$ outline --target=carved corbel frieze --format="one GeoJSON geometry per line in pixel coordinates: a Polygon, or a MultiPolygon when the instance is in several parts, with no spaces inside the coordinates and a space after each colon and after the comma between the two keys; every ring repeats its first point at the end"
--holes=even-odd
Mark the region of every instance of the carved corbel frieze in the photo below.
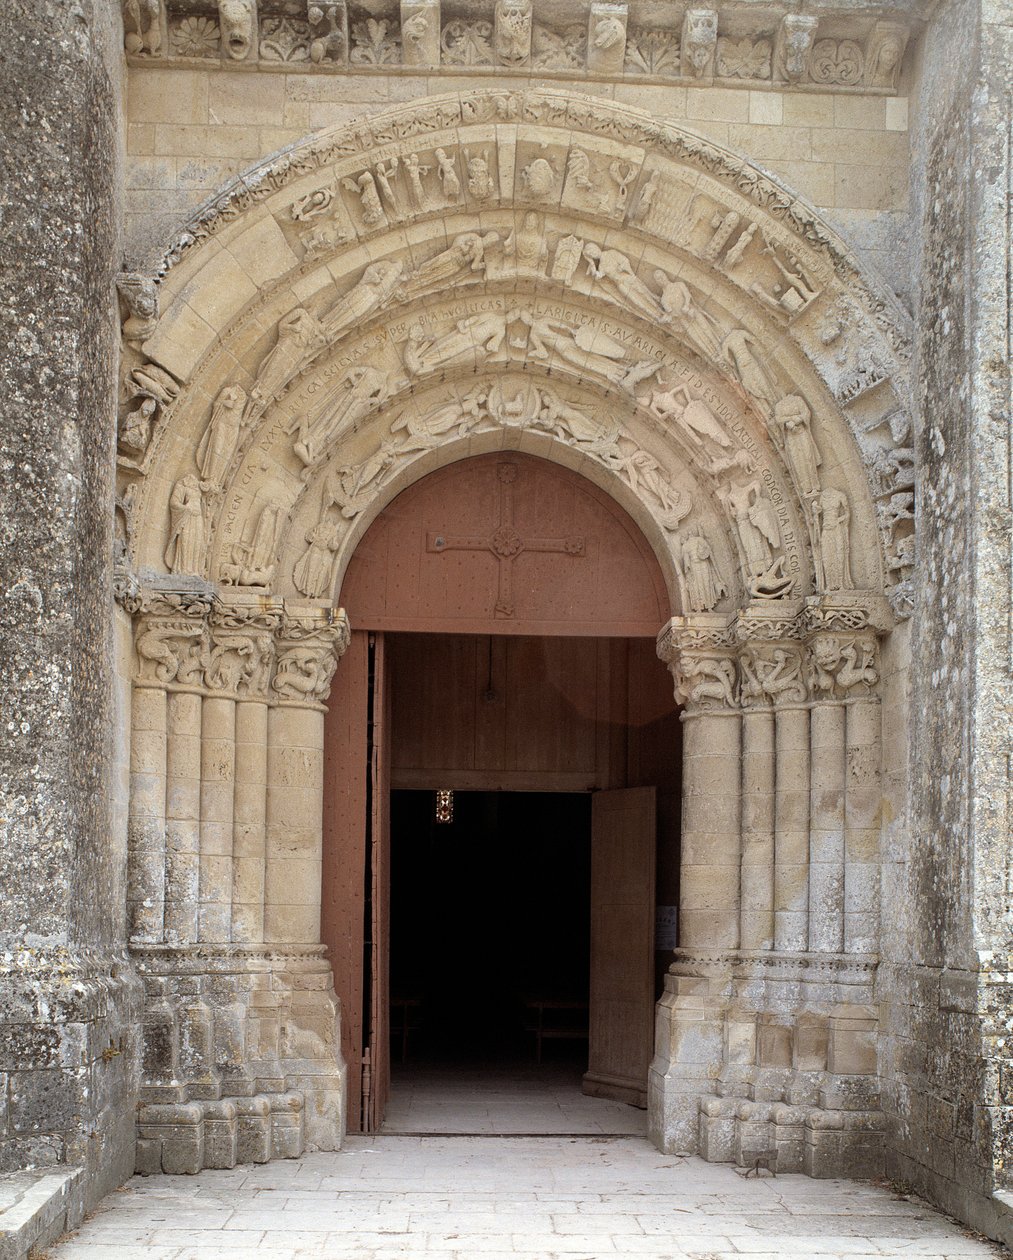
{"type": "Polygon", "coordinates": [[[818,24],[818,17],[791,13],[783,17],[777,32],[774,51],[773,74],[775,81],[799,83],[807,77],[812,49],[818,24]]]}
{"type": "Polygon", "coordinates": [[[136,656],[135,684],[141,686],[202,690],[204,681],[204,671],[208,658],[208,622],[213,600],[209,593],[184,591],[143,592],[138,600],[135,614],[134,641],[136,656]]]}
{"type": "Polygon", "coordinates": [[[530,63],[533,20],[533,0],[496,0],[493,28],[493,48],[498,64],[513,68],[524,66],[530,63]]]}
{"type": "Polygon", "coordinates": [[[401,24],[402,60],[405,65],[415,66],[436,67],[440,64],[441,9],[440,0],[401,0],[400,8],[401,24]]]}
{"type": "Polygon", "coordinates": [[[864,83],[866,87],[895,90],[910,32],[907,27],[899,23],[879,20],[874,26],[866,42],[864,62],[864,83]]]}
{"type": "Polygon", "coordinates": [[[713,78],[717,36],[718,15],[716,11],[704,8],[690,8],[685,11],[680,47],[681,53],[681,68],[683,76],[698,83],[707,82],[713,78]]]}
{"type": "Polygon", "coordinates": [[[222,55],[226,59],[239,62],[255,59],[258,42],[258,23],[257,0],[218,0],[218,12],[222,55]]]}
{"type": "Polygon", "coordinates": [[[307,15],[310,30],[309,59],[315,65],[343,65],[347,64],[349,47],[347,6],[345,1],[320,3],[315,0],[308,0],[307,15]]]}
{"type": "Polygon", "coordinates": [[[145,57],[158,57],[164,55],[167,40],[165,7],[162,0],[124,0],[123,7],[124,41],[125,51],[132,56],[145,57]]]}
{"type": "Polygon", "coordinates": [[[596,0],[591,6],[589,14],[587,46],[587,68],[592,74],[618,75],[622,73],[626,54],[628,15],[628,5],[624,3],[611,3],[606,0],[596,0]]]}
{"type": "Polygon", "coordinates": [[[256,598],[216,603],[209,620],[209,639],[204,671],[205,684],[208,691],[240,699],[269,700],[270,681],[275,652],[275,634],[281,622],[282,602],[256,598]]]}
{"type": "Polygon", "coordinates": [[[349,623],[343,611],[307,609],[300,611],[288,609],[283,617],[277,638],[277,663],[271,687],[277,703],[316,708],[322,707],[328,696],[331,680],[339,659],[346,649],[350,640],[349,623]]]}

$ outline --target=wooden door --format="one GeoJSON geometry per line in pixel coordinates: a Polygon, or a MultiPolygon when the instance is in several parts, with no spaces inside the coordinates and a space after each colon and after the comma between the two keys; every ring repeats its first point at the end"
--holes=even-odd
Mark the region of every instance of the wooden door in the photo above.
{"type": "Polygon", "coordinates": [[[654,880],[656,832],[656,791],[653,786],[597,792],[592,797],[591,901],[591,956],[589,1010],[589,1062],[583,1085],[583,1093],[646,1106],[648,1073],[652,1052],[654,1016],[654,880]]]}
{"type": "Polygon", "coordinates": [[[386,648],[383,633],[370,636],[371,693],[369,755],[370,765],[370,825],[368,839],[370,854],[370,929],[369,950],[370,984],[368,1018],[368,1044],[369,1079],[363,1097],[363,1132],[377,1132],[382,1124],[390,1089],[389,1018],[390,800],[390,689],[388,685],[386,648]]]}
{"type": "Polygon", "coordinates": [[[325,765],[322,890],[322,940],[326,943],[341,1007],[342,1052],[347,1066],[347,1125],[349,1132],[373,1132],[382,1122],[389,1086],[388,1007],[389,907],[389,704],[383,636],[355,630],[332,683],[325,765]]]}

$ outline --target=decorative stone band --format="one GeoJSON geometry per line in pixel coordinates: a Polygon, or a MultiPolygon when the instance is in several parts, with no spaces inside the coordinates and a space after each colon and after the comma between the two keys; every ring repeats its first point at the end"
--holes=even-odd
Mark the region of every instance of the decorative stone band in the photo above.
{"type": "Polygon", "coordinates": [[[884,597],[865,592],[844,592],[797,600],[757,601],[733,615],[711,614],[672,619],[657,637],[658,656],[671,667],[676,685],[676,698],[687,707],[684,717],[809,706],[825,702],[850,702],[875,696],[879,677],[877,658],[878,637],[893,623],[889,607],[884,597]]]}
{"type": "Polygon", "coordinates": [[[295,605],[263,595],[239,591],[222,597],[208,590],[200,592],[157,590],[140,591],[130,606],[135,618],[136,686],[241,700],[323,708],[336,664],[349,642],[349,626],[344,612],[312,605],[295,605]]]}
{"type": "Polygon", "coordinates": [[[851,4],[827,5],[819,18],[764,9],[690,7],[668,25],[642,25],[630,20],[629,4],[594,1],[567,23],[547,0],[491,0],[482,14],[442,14],[440,0],[387,0],[364,19],[349,14],[347,0],[295,4],[272,0],[124,0],[125,49],[134,63],[170,61],[182,65],[262,66],[291,72],[326,73],[437,70],[444,74],[531,73],[611,79],[629,78],[755,88],[804,85],[808,88],[893,92],[910,33],[909,15],[898,4],[868,16],[851,4]]]}

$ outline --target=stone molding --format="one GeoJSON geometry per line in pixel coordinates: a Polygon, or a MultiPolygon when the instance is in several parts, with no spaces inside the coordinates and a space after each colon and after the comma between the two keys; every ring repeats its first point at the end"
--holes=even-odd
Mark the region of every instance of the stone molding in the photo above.
{"type": "Polygon", "coordinates": [[[735,615],[674,618],[658,633],[657,654],[669,666],[676,681],[676,698],[687,707],[683,717],[717,713],[758,712],[787,708],[810,708],[824,703],[845,704],[879,697],[878,642],[892,622],[886,600],[874,593],[851,592],[845,601],[831,596],[753,604],[735,615]]]}
{"type": "Polygon", "coordinates": [[[127,607],[134,617],[135,686],[296,707],[323,709],[333,672],[351,637],[344,610],[290,604],[262,596],[148,588],[138,591],[127,607]]]}
{"type": "Polygon", "coordinates": [[[888,94],[895,91],[909,40],[920,22],[914,5],[896,3],[872,15],[853,3],[824,4],[817,15],[804,16],[779,6],[762,10],[738,2],[717,9],[690,6],[664,20],[640,20],[637,4],[589,2],[564,17],[546,0],[490,0],[442,15],[439,0],[403,0],[354,14],[344,0],[302,0],[294,6],[281,0],[159,0],[147,6],[124,0],[125,49],[130,63],[332,74],[437,72],[440,76],[550,75],[569,78],[747,88],[888,94]]]}

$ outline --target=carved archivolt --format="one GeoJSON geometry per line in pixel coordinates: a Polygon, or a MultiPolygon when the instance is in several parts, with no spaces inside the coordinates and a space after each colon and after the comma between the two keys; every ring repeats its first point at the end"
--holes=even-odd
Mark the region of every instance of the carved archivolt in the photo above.
{"type": "MultiPolygon", "coordinates": [[[[151,306],[127,303],[120,450],[134,565],[292,596],[327,600],[355,541],[384,502],[418,475],[464,453],[515,445],[577,467],[624,499],[651,536],[680,607],[693,612],[796,599],[820,591],[893,590],[901,612],[913,550],[913,467],[906,410],[906,321],[888,296],[867,286],[847,252],[811,211],[737,157],[640,114],[562,94],[490,93],[433,100],[314,138],[221,197],[166,260],[158,322],[139,342],[136,322],[151,306]],[[221,267],[260,243],[257,285],[237,278],[235,301],[221,293],[221,267]],[[219,325],[210,337],[198,325],[212,305],[219,325]]],[[[693,26],[691,57],[714,59],[713,29],[702,18],[693,26]]],[[[500,40],[524,38],[524,6],[504,5],[500,40]]],[[[758,686],[786,678],[785,661],[754,669],[758,686]]]]}

